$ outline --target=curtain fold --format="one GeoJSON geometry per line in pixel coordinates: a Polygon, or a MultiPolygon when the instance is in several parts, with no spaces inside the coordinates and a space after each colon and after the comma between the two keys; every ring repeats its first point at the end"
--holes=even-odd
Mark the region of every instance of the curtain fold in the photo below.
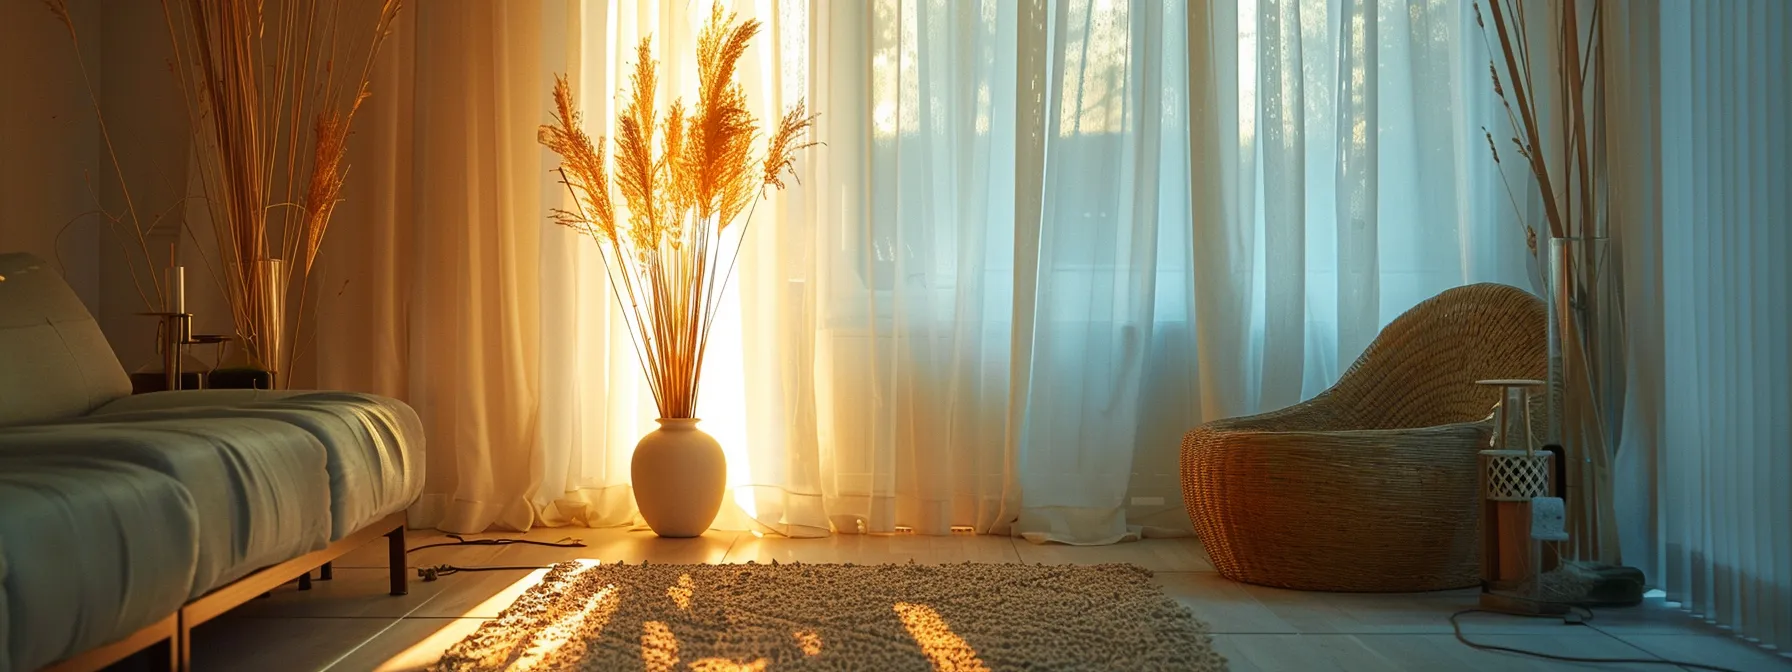
{"type": "Polygon", "coordinates": [[[813,292],[817,437],[825,507],[836,530],[884,533],[902,527],[938,535],[956,528],[1004,532],[1015,505],[1015,389],[1025,378],[1024,343],[1012,328],[1019,309],[1014,268],[1031,263],[1035,253],[1020,243],[1038,224],[1017,221],[1017,144],[1030,122],[1019,94],[1019,62],[1043,52],[1042,36],[1022,16],[1044,11],[1040,3],[829,2],[814,29],[826,47],[829,82],[818,139],[827,144],[814,183],[828,205],[810,230],[817,255],[804,270],[813,292]]]}
{"type": "Polygon", "coordinates": [[[1654,522],[1663,513],[1653,497],[1653,485],[1660,477],[1664,455],[1661,449],[1662,368],[1665,364],[1662,261],[1664,251],[1661,208],[1663,202],[1660,4],[1654,0],[1642,0],[1617,6],[1607,15],[1604,35],[1610,60],[1607,100],[1613,106],[1604,132],[1611,193],[1609,227],[1615,262],[1614,284],[1622,288],[1621,332],[1624,336],[1624,386],[1610,418],[1617,431],[1613,467],[1613,501],[1623,562],[1641,569],[1651,582],[1660,583],[1657,553],[1661,538],[1654,522]]]}
{"type": "MultiPolygon", "coordinates": [[[[1792,358],[1785,345],[1792,340],[1792,273],[1784,262],[1792,253],[1786,216],[1792,183],[1792,144],[1785,121],[1792,112],[1792,77],[1785,44],[1792,35],[1792,10],[1772,0],[1711,3],[1664,0],[1659,4],[1659,96],[1629,99],[1659,106],[1659,248],[1638,262],[1661,283],[1633,303],[1648,323],[1646,362],[1633,368],[1631,423],[1645,430],[1628,436],[1624,449],[1639,451],[1628,473],[1653,478],[1632,487],[1643,492],[1632,505],[1633,515],[1654,514],[1645,542],[1655,581],[1686,611],[1768,646],[1792,647],[1792,488],[1792,460],[1786,438],[1792,431],[1792,358]]],[[[1637,185],[1646,187],[1654,176],[1645,172],[1637,185]]]]}
{"type": "Polygon", "coordinates": [[[546,175],[532,130],[546,112],[537,62],[542,26],[539,3],[425,3],[404,13],[377,74],[350,149],[354,167],[319,272],[315,369],[319,386],[369,390],[406,399],[423,417],[431,455],[423,498],[412,511],[412,524],[460,532],[528,528],[535,516],[529,501],[540,473],[540,284],[535,270],[540,242],[540,190],[546,175]]]}
{"type": "Polygon", "coordinates": [[[1030,294],[1018,279],[1013,301],[1031,303],[1034,311],[1019,469],[1023,505],[1016,530],[1030,540],[1107,544],[1139,535],[1141,527],[1129,518],[1128,492],[1173,487],[1174,450],[1191,408],[1192,362],[1177,346],[1189,339],[1186,278],[1189,266],[1186,117],[1185,4],[1070,2],[1053,5],[1048,13],[1051,30],[1044,165],[1024,168],[1044,171],[1037,268],[1030,294]]]}

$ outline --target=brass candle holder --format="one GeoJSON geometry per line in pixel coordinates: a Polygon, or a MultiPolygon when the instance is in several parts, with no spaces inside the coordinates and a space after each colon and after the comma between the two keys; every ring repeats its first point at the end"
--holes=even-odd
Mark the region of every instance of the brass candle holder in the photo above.
{"type": "MultiPolygon", "coordinates": [[[[158,317],[157,349],[163,360],[164,389],[170,391],[183,390],[183,365],[182,360],[187,345],[220,344],[229,341],[228,337],[216,335],[193,335],[191,329],[193,314],[186,311],[185,296],[185,276],[184,267],[173,264],[174,250],[171,246],[170,253],[171,264],[165,271],[165,293],[163,297],[163,311],[142,313],[138,314],[158,317]]],[[[204,389],[206,384],[205,376],[199,375],[196,379],[193,389],[204,389]]]]}
{"type": "MultiPolygon", "coordinates": [[[[188,346],[203,345],[220,345],[229,341],[229,337],[220,335],[195,335],[190,332],[193,314],[184,312],[146,312],[137,314],[158,318],[157,351],[163,362],[164,389],[170,391],[189,389],[183,385],[183,357],[188,346]]],[[[205,376],[199,375],[192,389],[204,389],[206,385],[205,376]]]]}

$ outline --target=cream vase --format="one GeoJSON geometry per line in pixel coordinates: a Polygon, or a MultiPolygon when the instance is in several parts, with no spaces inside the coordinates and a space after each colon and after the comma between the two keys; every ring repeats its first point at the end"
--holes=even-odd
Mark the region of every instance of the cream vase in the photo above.
{"type": "Polygon", "coordinates": [[[720,508],[726,487],[726,459],[718,441],[697,428],[699,420],[694,418],[659,418],[660,428],[645,435],[637,445],[631,461],[631,473],[635,499],[642,517],[658,536],[684,538],[699,536],[712,524],[720,508]]]}

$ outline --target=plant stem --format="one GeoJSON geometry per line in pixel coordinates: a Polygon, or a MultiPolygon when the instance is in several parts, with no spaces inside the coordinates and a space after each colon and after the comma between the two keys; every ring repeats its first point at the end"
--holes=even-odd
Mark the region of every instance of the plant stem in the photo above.
{"type": "Polygon", "coordinates": [[[1507,23],[1499,2],[1494,2],[1490,4],[1505,58],[1516,100],[1526,123],[1522,131],[1526,135],[1529,147],[1526,153],[1539,184],[1552,235],[1561,237],[1564,231],[1562,214],[1558,211],[1556,199],[1546,163],[1540,150],[1542,145],[1535,112],[1524,85],[1520,84],[1522,75],[1515,54],[1507,23]]]}

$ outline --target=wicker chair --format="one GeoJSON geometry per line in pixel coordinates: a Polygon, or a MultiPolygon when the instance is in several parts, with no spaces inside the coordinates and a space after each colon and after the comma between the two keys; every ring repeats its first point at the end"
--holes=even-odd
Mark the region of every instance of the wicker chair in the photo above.
{"type": "Polygon", "coordinates": [[[1544,378],[1546,365],[1546,312],[1541,300],[1522,290],[1504,285],[1481,284],[1451,289],[1418,305],[1388,325],[1335,386],[1305,403],[1267,414],[1209,422],[1188,433],[1182,442],[1181,477],[1187,511],[1221,574],[1236,581],[1292,589],[1359,592],[1410,592],[1466,587],[1479,582],[1478,450],[1486,447],[1492,432],[1490,413],[1500,398],[1499,390],[1474,384],[1484,378],[1544,378]]]}

